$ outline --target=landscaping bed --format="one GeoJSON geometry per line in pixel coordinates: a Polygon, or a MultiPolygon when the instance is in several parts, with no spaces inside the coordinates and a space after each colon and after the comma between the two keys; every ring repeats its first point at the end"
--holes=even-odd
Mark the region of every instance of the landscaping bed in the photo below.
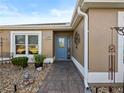
{"type": "Polygon", "coordinates": [[[92,93],[123,93],[123,87],[121,86],[111,86],[113,87],[107,86],[101,86],[97,87],[99,86],[93,86],[95,87],[91,87],[91,89],[92,93]]]}
{"type": "Polygon", "coordinates": [[[28,67],[24,69],[20,67],[15,66],[11,64],[0,64],[0,93],[14,93],[15,90],[16,92],[17,93],[36,93],[39,89],[42,84],[42,82],[45,78],[47,74],[51,68],[51,64],[48,64],[47,67],[46,66],[43,70],[39,71],[35,70],[35,68],[34,64],[28,64],[28,67]],[[26,81],[24,79],[24,74],[25,70],[26,72],[27,70],[30,75],[30,79],[26,81]]]}

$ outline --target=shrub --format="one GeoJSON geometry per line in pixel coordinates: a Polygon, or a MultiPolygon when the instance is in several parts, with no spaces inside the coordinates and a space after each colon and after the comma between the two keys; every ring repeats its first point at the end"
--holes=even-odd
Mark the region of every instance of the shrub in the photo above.
{"type": "Polygon", "coordinates": [[[38,64],[43,64],[43,62],[46,57],[45,55],[37,54],[34,55],[35,63],[38,64]]]}
{"type": "Polygon", "coordinates": [[[20,66],[24,68],[28,66],[28,57],[16,57],[12,59],[12,64],[15,65],[20,66]]]}

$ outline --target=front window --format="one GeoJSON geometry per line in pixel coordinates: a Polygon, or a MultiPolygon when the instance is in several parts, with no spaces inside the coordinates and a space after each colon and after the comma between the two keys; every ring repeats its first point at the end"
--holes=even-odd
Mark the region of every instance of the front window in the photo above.
{"type": "Polygon", "coordinates": [[[31,35],[25,34],[27,35],[15,35],[15,50],[16,48],[15,52],[17,55],[21,55],[24,54],[22,55],[29,54],[27,55],[34,54],[38,54],[39,52],[38,36],[39,35],[31,35]]]}

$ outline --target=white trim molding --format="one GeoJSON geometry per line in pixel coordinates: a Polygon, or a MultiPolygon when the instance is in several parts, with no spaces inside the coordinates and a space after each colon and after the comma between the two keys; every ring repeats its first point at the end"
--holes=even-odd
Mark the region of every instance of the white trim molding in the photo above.
{"type": "MultiPolygon", "coordinates": [[[[86,76],[85,72],[86,74],[85,70],[86,71],[84,67],[83,68],[83,64],[82,66],[72,55],[71,58],[73,62],[82,76],[83,76],[84,79],[85,91],[87,91],[87,87],[88,89],[89,87],[87,80],[86,76]]],[[[86,93],[87,93],[88,92],[86,92],[86,93]]]]}
{"type": "MultiPolygon", "coordinates": [[[[11,31],[10,38],[11,42],[10,40],[10,52],[14,54],[12,55],[16,57],[17,56],[28,56],[29,58],[29,62],[33,62],[35,60],[31,57],[33,57],[33,55],[28,55],[27,53],[24,55],[16,55],[15,52],[15,42],[14,44],[15,40],[15,35],[38,35],[38,42],[39,50],[39,54],[43,53],[42,52],[42,31],[11,31]]],[[[26,42],[27,42],[27,41],[26,40],[26,42]]]]}
{"type": "Polygon", "coordinates": [[[72,56],[71,57],[71,58],[73,62],[77,68],[80,72],[82,76],[85,76],[85,71],[83,66],[72,56]]]}
{"type": "MultiPolygon", "coordinates": [[[[123,58],[124,56],[123,51],[124,53],[124,36],[122,36],[118,35],[118,72],[115,73],[115,82],[118,83],[122,83],[123,81],[124,66],[123,58]]],[[[108,72],[89,72],[88,77],[88,82],[91,83],[112,83],[113,81],[112,80],[108,80],[108,72]]],[[[124,28],[124,12],[118,12],[118,26],[121,27],[123,26],[124,28]]]]}
{"type": "Polygon", "coordinates": [[[54,62],[54,58],[46,58],[44,61],[44,63],[49,64],[54,62]]]}

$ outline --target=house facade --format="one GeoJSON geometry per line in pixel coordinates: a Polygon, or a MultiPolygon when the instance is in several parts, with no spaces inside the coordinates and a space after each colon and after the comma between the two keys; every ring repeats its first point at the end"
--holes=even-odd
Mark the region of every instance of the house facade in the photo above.
{"type": "Polygon", "coordinates": [[[47,61],[52,62],[54,61],[52,60],[72,60],[84,78],[85,87],[88,87],[90,83],[91,84],[109,84],[114,82],[117,83],[122,83],[123,81],[124,63],[123,59],[124,53],[124,40],[123,36],[119,35],[118,35],[116,31],[111,32],[111,27],[124,27],[124,1],[122,0],[78,0],[76,7],[73,14],[71,23],[67,23],[39,24],[15,25],[12,25],[0,26],[0,36],[4,38],[5,38],[3,45],[3,52],[8,52],[13,53],[14,56],[28,56],[29,58],[29,62],[33,62],[33,54],[37,54],[37,53],[46,55],[48,59],[47,61]],[[109,61],[109,53],[108,46],[112,43],[111,40],[115,46],[115,80],[113,79],[108,79],[109,61]]]}

